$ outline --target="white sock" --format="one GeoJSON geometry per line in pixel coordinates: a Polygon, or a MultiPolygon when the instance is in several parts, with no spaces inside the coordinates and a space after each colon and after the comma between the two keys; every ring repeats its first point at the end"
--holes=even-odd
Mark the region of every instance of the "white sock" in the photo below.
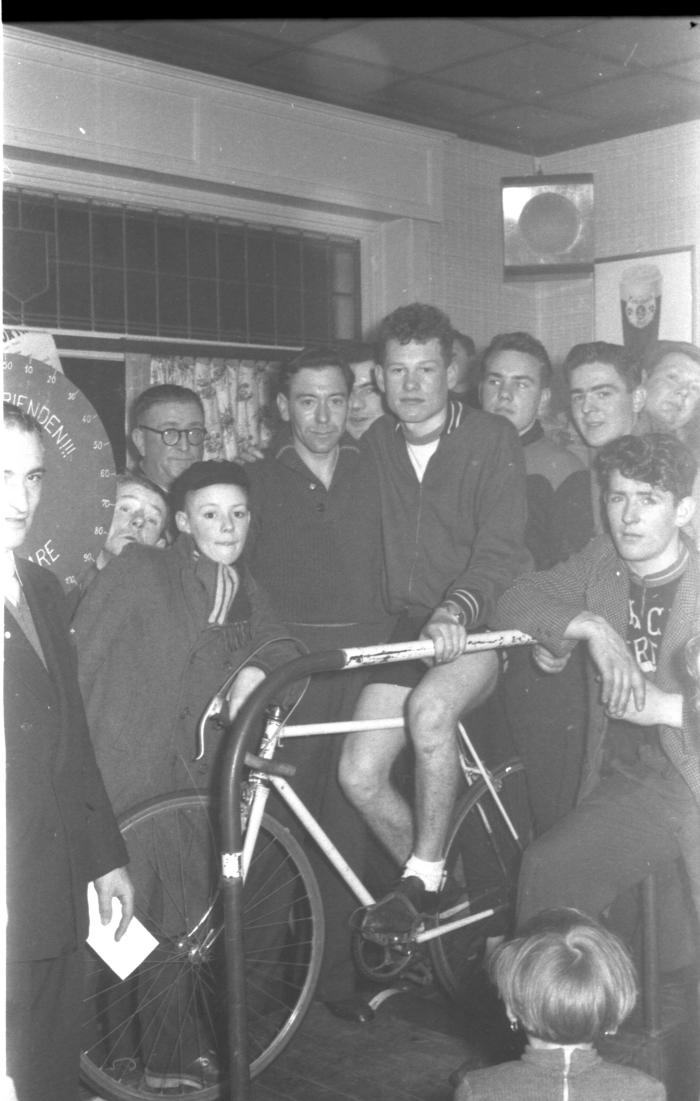
{"type": "Polygon", "coordinates": [[[431,862],[420,859],[413,854],[409,857],[401,877],[416,876],[422,880],[427,890],[431,892],[437,892],[442,885],[445,860],[431,862]]]}

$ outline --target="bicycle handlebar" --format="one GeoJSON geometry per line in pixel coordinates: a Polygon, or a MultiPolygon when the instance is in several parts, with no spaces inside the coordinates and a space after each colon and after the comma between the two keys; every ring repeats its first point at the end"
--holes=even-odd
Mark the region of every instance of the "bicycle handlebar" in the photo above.
{"type": "MultiPolygon", "coordinates": [[[[321,652],[304,656],[319,658],[333,655],[333,670],[340,670],[407,660],[430,658],[434,655],[434,643],[428,639],[341,649],[336,651],[321,652]]],[[[489,631],[467,636],[466,653],[528,644],[534,641],[531,637],[517,630],[489,631]]],[[[197,752],[193,759],[197,761],[203,759],[205,748],[205,731],[207,722],[222,715],[226,705],[227,694],[240,670],[240,665],[229,676],[209,702],[200,718],[196,732],[197,752]]],[[[324,663],[323,668],[330,668],[324,663]]]]}
{"type": "MultiPolygon", "coordinates": [[[[403,660],[429,658],[434,656],[434,642],[428,638],[415,641],[382,644],[373,646],[347,648],[340,650],[344,657],[344,668],[349,668],[380,664],[403,660]]],[[[464,653],[468,653],[530,644],[535,641],[532,637],[518,630],[505,630],[503,631],[487,631],[468,635],[464,653]]]]}

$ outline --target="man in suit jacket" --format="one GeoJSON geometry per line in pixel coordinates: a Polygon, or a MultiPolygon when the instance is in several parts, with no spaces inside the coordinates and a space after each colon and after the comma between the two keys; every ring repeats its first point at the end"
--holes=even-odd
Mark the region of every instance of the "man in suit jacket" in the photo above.
{"type": "Polygon", "coordinates": [[[113,898],[121,901],[121,920],[115,936],[120,939],[133,914],[133,889],[126,868],[127,854],[94,758],[78,684],[74,651],[69,635],[66,604],[60,585],[52,573],[14,554],[26,538],[39,502],[45,469],[41,430],[35,419],[14,406],[4,403],[5,490],[3,576],[5,607],[5,708],[7,819],[7,1070],[19,1101],[77,1101],[82,995],[82,946],[87,933],[87,883],[95,883],[103,924],[110,922],[113,898]]]}

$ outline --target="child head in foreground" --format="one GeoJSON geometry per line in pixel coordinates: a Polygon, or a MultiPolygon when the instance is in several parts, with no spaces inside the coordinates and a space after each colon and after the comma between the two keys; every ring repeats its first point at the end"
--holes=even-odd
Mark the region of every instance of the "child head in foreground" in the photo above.
{"type": "Polygon", "coordinates": [[[489,972],[498,989],[510,1020],[521,1025],[531,1043],[536,1046],[593,1045],[600,1036],[614,1034],[635,1006],[637,994],[635,969],[626,947],[619,938],[594,919],[571,907],[543,911],[523,926],[516,937],[497,946],[489,960],[489,972]]]}
{"type": "Polygon", "coordinates": [[[249,482],[247,474],[242,465],[236,462],[207,460],[194,463],[175,480],[170,491],[172,505],[178,530],[191,536],[200,554],[219,564],[231,566],[242,555],[251,521],[248,505],[249,482]]]}

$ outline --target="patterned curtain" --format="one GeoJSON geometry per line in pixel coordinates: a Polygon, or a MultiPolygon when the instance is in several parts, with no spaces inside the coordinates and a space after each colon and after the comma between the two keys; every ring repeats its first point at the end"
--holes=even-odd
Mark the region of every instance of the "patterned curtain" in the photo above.
{"type": "Polygon", "coordinates": [[[251,461],[259,458],[266,447],[278,423],[277,411],[273,401],[274,379],[280,363],[248,359],[234,359],[176,356],[167,358],[136,356],[127,356],[127,374],[131,376],[127,388],[132,398],[147,386],[165,383],[177,384],[194,390],[199,396],[204,406],[207,434],[204,459],[251,461]]]}

